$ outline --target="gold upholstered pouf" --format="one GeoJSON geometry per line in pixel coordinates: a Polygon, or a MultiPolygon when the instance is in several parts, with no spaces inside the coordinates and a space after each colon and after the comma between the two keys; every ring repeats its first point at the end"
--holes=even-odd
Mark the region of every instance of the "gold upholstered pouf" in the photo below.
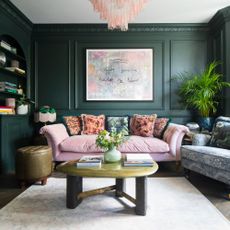
{"type": "Polygon", "coordinates": [[[52,152],[50,147],[46,146],[27,146],[25,147],[20,148],[17,150],[16,159],[16,174],[17,178],[21,181],[21,186],[24,186],[26,182],[32,182],[41,181],[42,185],[45,185],[47,181],[47,177],[51,174],[52,170],[52,152]]]}

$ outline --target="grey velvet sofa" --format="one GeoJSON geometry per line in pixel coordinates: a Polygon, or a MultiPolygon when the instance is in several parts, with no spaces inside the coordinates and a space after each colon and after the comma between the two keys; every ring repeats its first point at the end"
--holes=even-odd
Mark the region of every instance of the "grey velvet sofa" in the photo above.
{"type": "MultiPolygon", "coordinates": [[[[230,199],[230,149],[226,149],[229,147],[230,129],[230,118],[226,117],[218,117],[215,122],[212,134],[207,144],[202,140],[203,144],[195,142],[199,145],[183,145],[181,148],[181,163],[185,170],[185,175],[188,179],[190,170],[222,182],[226,184],[227,192],[227,198],[230,199]]],[[[200,139],[202,137],[201,134],[198,134],[200,139]]],[[[203,139],[208,140],[206,135],[203,139]]],[[[196,135],[193,136],[196,138],[196,135]]]]}

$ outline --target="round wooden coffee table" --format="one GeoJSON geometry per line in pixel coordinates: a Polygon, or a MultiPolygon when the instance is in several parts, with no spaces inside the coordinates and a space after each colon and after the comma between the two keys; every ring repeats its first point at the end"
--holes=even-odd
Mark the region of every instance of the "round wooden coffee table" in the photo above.
{"type": "Polygon", "coordinates": [[[73,209],[79,205],[83,198],[93,195],[104,193],[104,192],[114,190],[117,197],[125,197],[136,205],[135,209],[136,215],[146,215],[147,199],[147,176],[155,173],[158,169],[158,165],[155,161],[152,167],[123,167],[121,162],[114,163],[110,163],[102,164],[100,168],[76,168],[76,161],[70,161],[62,164],[57,167],[57,171],[67,174],[67,183],[66,204],[67,208],[73,209]],[[91,177],[112,178],[116,178],[116,184],[111,186],[93,190],[82,192],[82,177],[91,177]],[[125,193],[125,178],[135,178],[136,184],[136,199],[125,193]]]}

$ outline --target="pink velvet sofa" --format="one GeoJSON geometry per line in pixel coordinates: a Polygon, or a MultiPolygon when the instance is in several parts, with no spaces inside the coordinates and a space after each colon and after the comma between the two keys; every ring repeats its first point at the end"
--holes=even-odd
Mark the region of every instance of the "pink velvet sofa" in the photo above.
{"type": "MultiPolygon", "coordinates": [[[[155,161],[179,161],[181,157],[180,153],[180,149],[183,137],[187,132],[189,132],[188,128],[182,125],[174,124],[169,124],[165,132],[162,140],[157,138],[151,137],[145,137],[130,135],[127,141],[120,146],[119,149],[122,153],[148,153],[152,156],[155,161]]],[[[40,133],[45,135],[48,141],[49,146],[52,148],[53,157],[53,161],[57,162],[77,159],[84,155],[91,155],[102,154],[102,151],[96,146],[95,142],[97,135],[83,135],[69,136],[65,126],[62,124],[54,124],[52,125],[46,125],[40,129],[40,133]]]]}

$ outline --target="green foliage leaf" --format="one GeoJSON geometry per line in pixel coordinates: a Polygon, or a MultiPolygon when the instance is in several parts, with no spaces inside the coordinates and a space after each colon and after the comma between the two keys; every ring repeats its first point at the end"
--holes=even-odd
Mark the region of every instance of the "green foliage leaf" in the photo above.
{"type": "Polygon", "coordinates": [[[183,102],[187,108],[196,109],[198,110],[201,116],[206,117],[210,116],[212,114],[216,113],[219,100],[219,94],[221,90],[225,87],[230,87],[230,83],[222,81],[222,74],[215,72],[216,67],[221,63],[213,60],[206,68],[203,72],[199,74],[181,73],[177,76],[176,80],[181,83],[179,90],[179,94],[181,97],[183,102]]]}

